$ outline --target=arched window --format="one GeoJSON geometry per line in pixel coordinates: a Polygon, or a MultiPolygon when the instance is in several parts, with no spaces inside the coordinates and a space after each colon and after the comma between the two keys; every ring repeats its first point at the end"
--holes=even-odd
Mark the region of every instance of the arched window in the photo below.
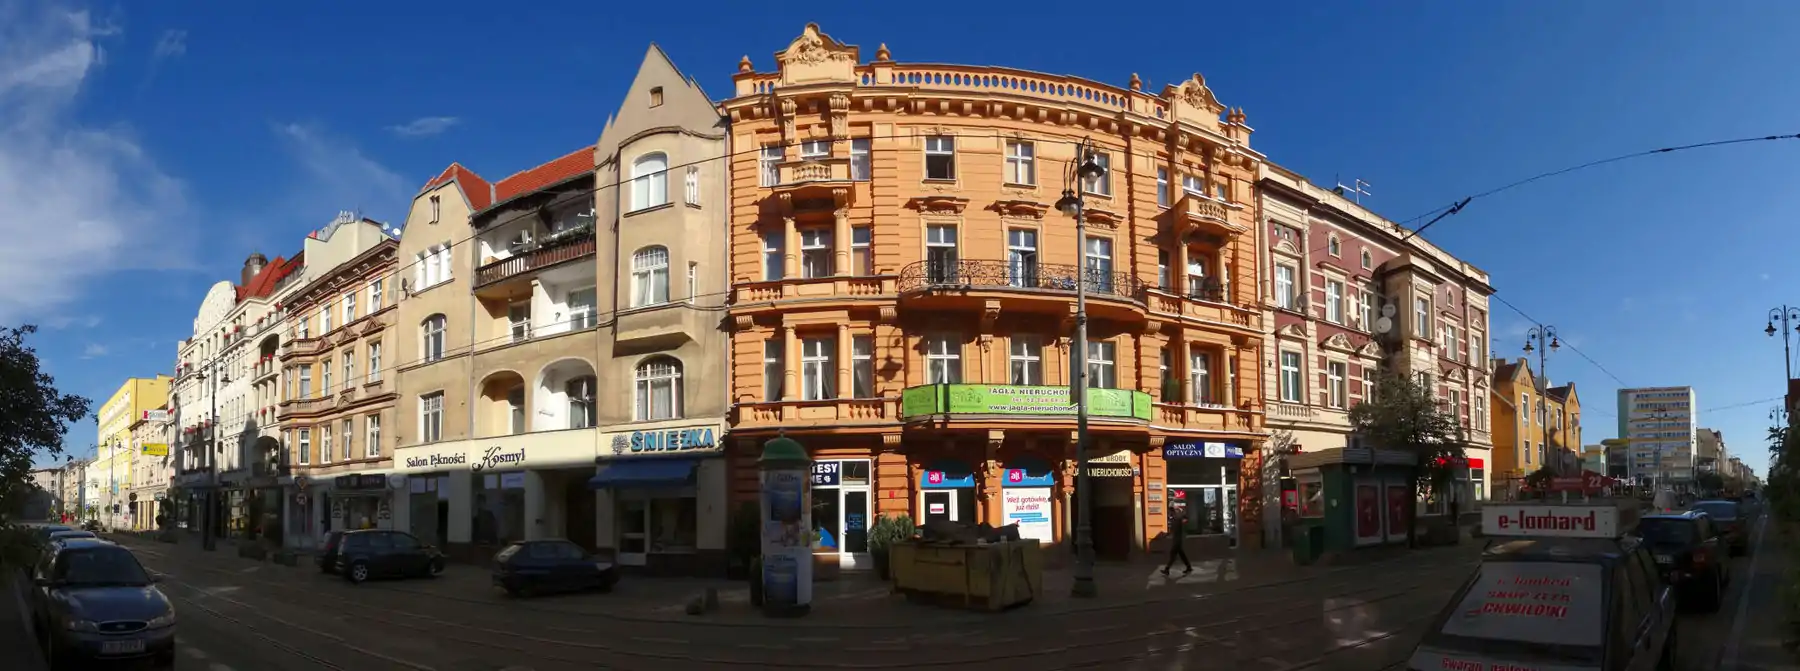
{"type": "Polygon", "coordinates": [[[422,323],[422,352],[426,361],[436,361],[444,357],[446,317],[441,314],[436,314],[425,319],[422,323]]]}
{"type": "Polygon", "coordinates": [[[670,357],[658,357],[640,363],[636,370],[636,405],[635,420],[642,421],[672,419],[682,417],[681,390],[682,367],[680,362],[670,357]]]}
{"type": "Polygon", "coordinates": [[[668,160],[664,153],[651,153],[640,157],[632,163],[632,192],[631,211],[640,210],[667,204],[667,176],[668,160]]]}
{"type": "Polygon", "coordinates": [[[648,246],[640,249],[633,254],[632,263],[633,270],[631,307],[642,307],[667,303],[669,299],[669,252],[664,246],[648,246]]]}
{"type": "Polygon", "coordinates": [[[1370,252],[1365,249],[1360,254],[1361,267],[1364,269],[1372,269],[1372,256],[1370,252]]]}
{"type": "Polygon", "coordinates": [[[574,429],[591,428],[596,425],[596,378],[590,375],[573,378],[565,386],[569,407],[568,419],[569,423],[568,428],[574,429]]]}
{"type": "Polygon", "coordinates": [[[1337,235],[1332,234],[1328,236],[1328,241],[1327,245],[1329,254],[1334,257],[1341,257],[1341,242],[1337,235]]]}

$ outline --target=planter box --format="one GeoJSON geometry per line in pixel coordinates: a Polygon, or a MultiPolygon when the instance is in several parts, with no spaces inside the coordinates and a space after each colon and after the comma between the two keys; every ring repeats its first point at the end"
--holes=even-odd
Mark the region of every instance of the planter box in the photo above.
{"type": "Polygon", "coordinates": [[[981,610],[995,611],[1029,603],[1043,591],[1043,550],[1035,540],[984,545],[939,545],[919,543],[905,543],[892,546],[889,558],[894,590],[905,595],[908,599],[981,610]]]}

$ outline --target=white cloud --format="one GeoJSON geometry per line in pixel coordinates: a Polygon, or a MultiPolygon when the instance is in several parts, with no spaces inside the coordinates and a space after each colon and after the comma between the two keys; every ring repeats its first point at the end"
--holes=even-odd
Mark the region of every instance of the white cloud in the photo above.
{"type": "Polygon", "coordinates": [[[152,55],[152,60],[162,60],[182,56],[186,51],[187,31],[171,29],[163,32],[156,43],[152,55]]]}
{"type": "Polygon", "coordinates": [[[274,131],[306,175],[296,195],[298,211],[317,213],[310,216],[321,223],[330,219],[338,210],[359,210],[372,218],[391,217],[404,211],[417,186],[363,153],[354,143],[328,133],[319,127],[297,123],[276,125],[274,131]]]}
{"type": "Polygon", "coordinates": [[[111,351],[106,346],[94,343],[90,343],[84,348],[81,359],[91,359],[106,356],[111,351]]]}
{"type": "Polygon", "coordinates": [[[43,320],[44,325],[53,329],[65,329],[75,327],[89,329],[99,326],[104,320],[101,315],[91,315],[79,316],[63,314],[50,317],[43,320]]]}
{"type": "Polygon", "coordinates": [[[174,250],[181,246],[162,226],[183,207],[182,185],[158,168],[126,128],[86,125],[76,120],[74,105],[104,61],[102,42],[118,30],[95,22],[89,14],[31,0],[0,0],[0,103],[0,240],[0,287],[0,324],[43,317],[76,300],[94,277],[119,270],[180,266],[174,250]]]}
{"type": "Polygon", "coordinates": [[[403,124],[388,127],[389,131],[401,137],[412,138],[433,136],[442,133],[461,122],[458,117],[438,116],[434,117],[422,117],[403,124]]]}

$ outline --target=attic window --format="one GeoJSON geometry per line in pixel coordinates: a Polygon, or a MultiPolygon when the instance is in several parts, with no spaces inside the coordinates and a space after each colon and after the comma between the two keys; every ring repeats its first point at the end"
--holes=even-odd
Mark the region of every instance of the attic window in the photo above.
{"type": "Polygon", "coordinates": [[[662,105],[663,101],[663,91],[662,87],[652,87],[649,92],[649,106],[653,108],[662,105]]]}
{"type": "Polygon", "coordinates": [[[440,215],[440,198],[436,194],[429,197],[430,215],[429,223],[433,224],[438,223],[440,215]]]}

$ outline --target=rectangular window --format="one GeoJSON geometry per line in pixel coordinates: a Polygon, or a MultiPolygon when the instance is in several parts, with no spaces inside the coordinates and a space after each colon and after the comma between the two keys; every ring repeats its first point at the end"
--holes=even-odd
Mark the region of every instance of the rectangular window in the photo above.
{"type": "Polygon", "coordinates": [[[1364,366],[1361,382],[1362,394],[1362,399],[1366,401],[1374,399],[1375,394],[1375,387],[1374,368],[1371,366],[1364,366]]]}
{"type": "Polygon", "coordinates": [[[524,389],[520,387],[515,387],[508,392],[506,401],[509,413],[509,426],[511,435],[521,435],[527,431],[524,389]]]}
{"type": "Polygon", "coordinates": [[[1275,281],[1274,286],[1276,303],[1279,308],[1290,310],[1296,309],[1295,280],[1296,270],[1290,265],[1277,265],[1275,269],[1275,281]]]}
{"type": "Polygon", "coordinates": [[[1172,276],[1170,271],[1171,259],[1171,255],[1168,249],[1159,249],[1157,257],[1157,288],[1164,291],[1172,291],[1172,276]]]}
{"type": "Polygon", "coordinates": [[[1088,342],[1087,364],[1088,376],[1086,383],[1087,388],[1114,389],[1118,388],[1116,361],[1116,343],[1106,341],[1088,342]]]}
{"type": "Polygon", "coordinates": [[[1531,426],[1531,406],[1529,394],[1521,394],[1520,398],[1519,413],[1521,425],[1528,428],[1531,426]]]}
{"type": "Polygon", "coordinates": [[[365,458],[378,458],[381,454],[380,448],[381,430],[381,417],[378,413],[365,416],[366,437],[365,450],[365,458]]]}
{"type": "Polygon", "coordinates": [[[330,333],[333,328],[333,321],[332,317],[333,311],[328,301],[320,310],[319,314],[320,324],[320,332],[322,335],[330,333]]]}
{"type": "Polygon", "coordinates": [[[784,149],[780,144],[765,145],[761,150],[758,157],[759,175],[759,185],[763,187],[771,187],[780,184],[780,170],[779,165],[784,159],[784,149]]]}
{"type": "Polygon", "coordinates": [[[1088,237],[1084,244],[1084,268],[1089,291],[1110,294],[1114,291],[1113,262],[1113,242],[1111,238],[1097,237],[1088,237]]]}
{"type": "Polygon", "coordinates": [[[1487,426],[1486,398],[1478,392],[1471,397],[1471,406],[1473,418],[1473,424],[1476,429],[1485,431],[1487,426]]]}
{"type": "Polygon", "coordinates": [[[958,276],[958,252],[956,227],[949,225],[932,225],[927,227],[926,255],[928,280],[933,284],[954,283],[958,276]]]}
{"type": "Polygon", "coordinates": [[[371,383],[381,380],[381,349],[382,345],[379,341],[369,343],[366,347],[368,354],[368,381],[371,383]]]}
{"type": "Polygon", "coordinates": [[[384,280],[376,280],[369,285],[369,308],[370,312],[378,311],[382,308],[384,299],[383,292],[383,288],[384,280]]]}
{"type": "Polygon", "coordinates": [[[422,443],[432,443],[439,442],[442,438],[444,403],[444,392],[439,391],[424,395],[420,397],[420,435],[422,443]]]}
{"type": "Polygon", "coordinates": [[[803,400],[823,400],[835,398],[836,368],[835,364],[836,342],[835,338],[810,338],[802,340],[802,370],[803,400]]]}
{"type": "Polygon", "coordinates": [[[802,276],[809,279],[829,277],[833,275],[832,260],[834,253],[832,235],[830,229],[820,228],[801,229],[801,254],[802,276]]]}
{"type": "Polygon", "coordinates": [[[1034,147],[1032,143],[1020,141],[1007,141],[1006,146],[1006,169],[1004,177],[1004,181],[1009,184],[1020,185],[1035,185],[1034,147]]]}
{"type": "Polygon", "coordinates": [[[1181,179],[1184,194],[1202,197],[1206,197],[1206,192],[1204,180],[1200,176],[1189,174],[1184,174],[1181,179]]]}
{"type": "Polygon", "coordinates": [[[851,254],[852,273],[861,276],[871,276],[875,274],[873,265],[872,248],[872,228],[868,226],[857,226],[851,228],[852,235],[851,254]]]}
{"type": "Polygon", "coordinates": [[[780,338],[772,338],[765,341],[763,364],[765,402],[773,402],[782,400],[785,375],[784,352],[784,341],[780,338]]]}
{"type": "Polygon", "coordinates": [[[1430,341],[1432,334],[1430,301],[1422,297],[1415,297],[1415,336],[1430,341]]]}
{"type": "Polygon", "coordinates": [[[328,464],[334,461],[335,457],[333,443],[333,432],[332,427],[327,424],[321,427],[321,434],[320,455],[319,464],[328,464]]]}
{"type": "Polygon", "coordinates": [[[926,138],[925,159],[925,180],[954,180],[956,176],[956,166],[954,142],[954,138],[946,136],[934,136],[926,138]]]}
{"type": "Polygon", "coordinates": [[[1462,404],[1461,390],[1453,389],[1448,391],[1448,410],[1453,421],[1459,426],[1463,425],[1462,404]]]}
{"type": "Polygon", "coordinates": [[[312,386],[312,379],[311,366],[303,364],[299,368],[299,391],[298,398],[303,399],[311,398],[312,386]]]}
{"type": "Polygon", "coordinates": [[[858,398],[875,398],[874,381],[875,369],[873,351],[873,337],[864,335],[852,336],[852,371],[853,397],[858,398]]]}
{"type": "Polygon", "coordinates": [[[1210,353],[1204,352],[1192,352],[1190,358],[1190,382],[1194,404],[1210,405],[1216,403],[1214,388],[1210,353]]]}
{"type": "Polygon", "coordinates": [[[699,166],[689,166],[686,170],[685,181],[684,179],[685,200],[686,204],[692,206],[700,206],[700,191],[699,166]]]}
{"type": "Polygon", "coordinates": [[[296,339],[307,339],[310,337],[309,332],[309,320],[303,317],[297,320],[296,329],[296,339]]]}
{"type": "Polygon", "coordinates": [[[508,319],[511,341],[515,343],[522,342],[530,338],[532,330],[531,325],[531,311],[529,302],[511,304],[508,309],[508,319]]]}
{"type": "Polygon", "coordinates": [[[355,373],[355,363],[356,359],[354,349],[347,349],[343,355],[343,383],[346,388],[352,387],[356,384],[355,373]]]}
{"type": "Polygon", "coordinates": [[[349,324],[355,320],[357,316],[356,305],[356,293],[346,293],[343,297],[343,319],[345,324],[349,324]]]}
{"type": "Polygon", "coordinates": [[[1042,343],[1037,337],[1028,335],[1014,335],[1009,338],[1009,373],[1010,385],[1044,385],[1042,370],[1042,343]]]}
{"type": "Polygon", "coordinates": [[[1034,288],[1038,287],[1038,230],[1030,228],[1009,228],[1007,232],[1008,256],[1008,284],[1013,287],[1034,288]]]}
{"type": "Polygon", "coordinates": [[[596,314],[597,292],[595,287],[570,291],[568,296],[569,310],[569,329],[574,330],[583,330],[593,328],[597,322],[596,314]]]}
{"type": "Polygon", "coordinates": [[[297,432],[298,437],[297,450],[297,462],[300,464],[309,464],[311,461],[311,434],[310,429],[304,428],[300,428],[297,432]]]}
{"type": "Polygon", "coordinates": [[[830,141],[826,140],[806,140],[801,143],[800,156],[801,160],[818,160],[828,158],[830,154],[830,141]]]}
{"type": "Polygon", "coordinates": [[[867,138],[850,140],[850,164],[851,178],[855,181],[869,181],[872,177],[871,146],[871,140],[867,138]]]}
{"type": "Polygon", "coordinates": [[[1098,176],[1081,179],[1083,192],[1103,196],[1110,196],[1112,192],[1110,184],[1111,173],[1109,167],[1110,160],[1108,154],[1096,152],[1092,155],[1096,163],[1103,169],[1098,176]]]}
{"type": "Polygon", "coordinates": [[[347,419],[342,420],[340,434],[342,438],[342,453],[345,460],[356,459],[354,452],[354,419],[347,419]]]}
{"type": "Polygon", "coordinates": [[[1170,207],[1170,187],[1169,174],[1167,168],[1158,167],[1156,173],[1156,194],[1158,207],[1170,207]]]}
{"type": "Polygon", "coordinates": [[[926,344],[927,382],[931,384],[953,384],[961,382],[960,337],[952,335],[937,335],[928,337],[926,344]]]}
{"type": "Polygon", "coordinates": [[[1301,366],[1301,355],[1296,352],[1282,351],[1280,355],[1280,396],[1282,401],[1292,403],[1299,403],[1303,400],[1301,366]]]}
{"type": "Polygon", "coordinates": [[[1377,302],[1372,288],[1366,286],[1359,289],[1359,301],[1360,319],[1359,328],[1366,331],[1373,331],[1376,323],[1376,316],[1377,302]]]}
{"type": "Polygon", "coordinates": [[[1347,407],[1348,388],[1347,383],[1347,363],[1332,361],[1327,363],[1328,403],[1329,407],[1337,409],[1343,409],[1347,407]]]}
{"type": "Polygon", "coordinates": [[[1469,362],[1476,364],[1485,364],[1487,361],[1484,343],[1485,339],[1482,332],[1477,330],[1471,330],[1468,340],[1469,362]]]}
{"type": "Polygon", "coordinates": [[[785,273],[784,252],[783,248],[784,234],[779,231],[764,232],[762,237],[764,276],[764,281],[774,281],[784,279],[785,273]]]}
{"type": "Polygon", "coordinates": [[[1444,356],[1453,361],[1460,361],[1460,351],[1461,339],[1457,329],[1454,325],[1447,323],[1443,325],[1442,334],[1442,346],[1444,350],[1444,356]]]}
{"type": "Polygon", "coordinates": [[[1344,286],[1342,282],[1335,280],[1327,280],[1325,289],[1326,311],[1326,320],[1335,324],[1342,324],[1344,320],[1344,286]]]}

